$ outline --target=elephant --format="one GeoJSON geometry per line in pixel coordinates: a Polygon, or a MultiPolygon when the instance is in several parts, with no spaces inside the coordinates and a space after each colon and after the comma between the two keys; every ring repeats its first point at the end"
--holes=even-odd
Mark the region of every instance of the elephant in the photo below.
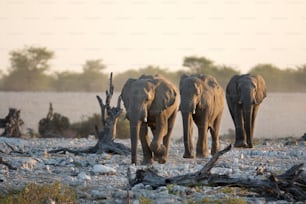
{"type": "Polygon", "coordinates": [[[182,115],[183,125],[184,153],[183,158],[194,158],[194,143],[193,128],[194,122],[198,129],[198,137],[196,147],[196,156],[200,158],[208,157],[209,153],[208,146],[208,129],[212,137],[212,143],[211,154],[213,155],[219,151],[219,132],[224,106],[224,91],[215,78],[215,77],[209,75],[197,74],[189,75],[183,74],[180,79],[179,90],[180,88],[180,97],[181,99],[179,109],[182,115]]]}
{"type": "Polygon", "coordinates": [[[235,141],[234,146],[236,147],[253,148],[253,138],[255,122],[256,117],[259,107],[261,103],[267,95],[266,92],[266,84],[264,79],[261,75],[255,74],[246,74],[242,75],[234,75],[230,80],[227,85],[226,90],[226,98],[228,106],[235,128],[235,141]]]}
{"type": "Polygon", "coordinates": [[[140,137],[143,153],[143,164],[152,164],[154,160],[162,164],[166,162],[168,158],[170,138],[177,114],[179,99],[178,92],[175,86],[168,80],[158,75],[153,76],[151,75],[141,75],[138,79],[130,78],[125,82],[121,92],[121,97],[126,110],[126,116],[130,123],[131,151],[131,160],[132,164],[137,164],[137,148],[138,140],[140,137]],[[153,137],[151,143],[148,133],[148,128],[150,127],[153,137]]]}

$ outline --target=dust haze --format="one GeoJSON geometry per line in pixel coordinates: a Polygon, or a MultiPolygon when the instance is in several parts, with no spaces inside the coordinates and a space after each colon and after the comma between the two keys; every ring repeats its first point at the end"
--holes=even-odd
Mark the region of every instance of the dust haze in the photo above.
{"type": "MultiPolygon", "coordinates": [[[[26,134],[27,128],[31,128],[37,131],[39,120],[45,117],[48,111],[49,103],[53,102],[54,111],[66,116],[70,119],[70,122],[74,122],[83,120],[95,113],[100,113],[99,106],[95,96],[98,95],[105,99],[105,93],[72,93],[74,92],[64,93],[34,92],[0,92],[0,97],[2,100],[0,108],[0,117],[5,117],[8,112],[8,108],[12,107],[21,109],[21,117],[25,123],[22,128],[22,132],[26,134]]],[[[306,93],[268,93],[267,97],[261,104],[255,124],[254,137],[257,138],[271,138],[294,137],[301,137],[306,131],[306,93]]],[[[221,126],[220,134],[228,134],[229,129],[235,129],[229,113],[227,106],[225,106],[221,126]]],[[[183,137],[183,131],[181,114],[179,111],[172,137],[178,139],[183,137]]],[[[119,93],[115,93],[112,100],[115,106],[119,93]]],[[[193,134],[197,135],[197,130],[195,129],[193,134]]]]}

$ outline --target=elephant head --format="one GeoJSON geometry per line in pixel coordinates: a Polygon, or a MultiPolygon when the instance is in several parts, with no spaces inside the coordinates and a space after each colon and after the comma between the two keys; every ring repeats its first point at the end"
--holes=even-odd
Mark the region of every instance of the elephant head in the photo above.
{"type": "Polygon", "coordinates": [[[236,128],[236,139],[235,146],[240,147],[252,147],[252,142],[255,120],[259,105],[263,101],[266,96],[266,87],[265,82],[262,76],[258,75],[244,74],[246,75],[235,76],[231,79],[227,86],[226,92],[226,96],[230,112],[236,128]]]}
{"type": "MultiPolygon", "coordinates": [[[[127,118],[130,122],[131,150],[132,148],[132,163],[137,163],[137,148],[138,138],[140,138],[142,144],[144,155],[144,163],[151,163],[152,156],[161,163],[165,162],[165,157],[167,150],[165,146],[161,142],[164,135],[160,135],[159,129],[165,129],[160,127],[156,128],[162,122],[163,118],[167,119],[168,115],[158,118],[163,114],[169,114],[165,110],[177,103],[176,92],[172,84],[170,84],[164,79],[158,76],[144,75],[137,79],[128,79],[122,89],[121,96],[123,100],[126,111],[127,118]],[[151,144],[148,143],[148,126],[152,128],[153,138],[151,144]]],[[[168,125],[165,121],[163,125],[168,125]]],[[[173,113],[172,107],[170,113],[173,113]]]]}
{"type": "Polygon", "coordinates": [[[180,83],[180,89],[181,101],[180,105],[179,110],[183,112],[188,112],[194,114],[195,114],[196,110],[196,108],[204,109],[208,102],[209,98],[204,92],[209,92],[212,90],[207,89],[208,87],[215,88],[218,84],[214,78],[210,76],[206,75],[193,75],[189,76],[185,74],[181,76],[180,83]]]}

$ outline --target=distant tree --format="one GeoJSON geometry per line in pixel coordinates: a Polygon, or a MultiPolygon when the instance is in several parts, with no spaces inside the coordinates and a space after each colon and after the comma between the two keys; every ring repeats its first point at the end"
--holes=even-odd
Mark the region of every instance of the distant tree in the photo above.
{"type": "Polygon", "coordinates": [[[106,67],[100,59],[96,59],[98,60],[87,60],[83,66],[83,72],[81,75],[81,81],[79,81],[81,87],[80,87],[82,91],[100,91],[104,90],[105,86],[106,88],[108,84],[103,82],[108,81],[107,78],[107,76],[100,71],[104,71],[102,70],[106,69],[106,67]]]}
{"type": "Polygon", "coordinates": [[[174,82],[176,79],[176,74],[174,73],[169,72],[166,68],[161,68],[158,66],[153,65],[149,65],[147,66],[142,68],[136,69],[130,69],[122,73],[115,74],[114,81],[116,91],[121,91],[121,89],[128,78],[137,78],[143,74],[151,75],[155,75],[158,74],[169,79],[170,80],[174,82]]]}
{"type": "Polygon", "coordinates": [[[83,71],[84,73],[87,72],[99,73],[103,70],[107,68],[106,67],[103,63],[101,59],[98,59],[94,60],[87,60],[83,66],[83,71]]]}
{"type": "Polygon", "coordinates": [[[224,65],[215,65],[213,61],[205,57],[189,56],[190,57],[185,57],[183,62],[183,66],[187,67],[190,69],[190,73],[195,74],[193,73],[202,74],[206,74],[214,76],[218,81],[224,89],[226,85],[231,77],[236,74],[240,73],[231,67],[224,65]]]}
{"type": "Polygon", "coordinates": [[[295,74],[295,78],[297,81],[298,82],[304,87],[304,91],[306,91],[306,64],[300,66],[299,67],[298,65],[297,70],[295,74]]]}
{"type": "Polygon", "coordinates": [[[216,68],[213,61],[205,57],[189,56],[190,57],[185,57],[183,61],[183,66],[187,67],[190,69],[191,73],[210,74],[212,75],[215,73],[216,69],[216,68]]]}
{"type": "Polygon", "coordinates": [[[65,71],[63,72],[59,72],[55,73],[55,78],[52,84],[52,86],[54,89],[54,90],[62,92],[67,91],[72,91],[76,92],[81,91],[80,84],[81,77],[81,73],[73,72],[69,71],[65,71]]]}
{"type": "Polygon", "coordinates": [[[44,73],[50,68],[49,61],[53,58],[54,54],[53,52],[44,47],[35,47],[29,46],[31,47],[25,47],[22,49],[14,50],[9,53],[10,57],[10,66],[8,71],[8,75],[4,76],[3,81],[3,85],[2,90],[20,91],[40,91],[49,89],[49,85],[51,78],[44,73]]]}
{"type": "Polygon", "coordinates": [[[222,87],[225,89],[225,88],[231,77],[235,75],[240,74],[240,72],[229,66],[225,65],[220,65],[222,66],[217,66],[217,67],[216,71],[215,76],[222,87]]]}
{"type": "Polygon", "coordinates": [[[160,74],[158,75],[167,75],[167,68],[160,68],[159,66],[149,65],[145,67],[139,69],[138,72],[141,74],[139,75],[143,74],[154,75],[160,74]]]}

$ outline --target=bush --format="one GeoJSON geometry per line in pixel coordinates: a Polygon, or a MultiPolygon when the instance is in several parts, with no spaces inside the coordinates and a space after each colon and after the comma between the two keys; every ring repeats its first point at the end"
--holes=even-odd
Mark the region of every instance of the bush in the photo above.
{"type": "Polygon", "coordinates": [[[76,123],[71,124],[70,128],[72,129],[76,132],[78,137],[88,137],[88,135],[95,135],[95,126],[96,126],[100,129],[102,126],[101,119],[101,115],[99,114],[94,113],[93,115],[86,118],[86,119],[79,122],[74,122],[76,123]]]}
{"type": "Polygon", "coordinates": [[[130,137],[130,131],[129,122],[126,118],[126,113],[122,113],[119,117],[118,119],[116,131],[117,131],[117,138],[122,139],[129,139],[130,137]]]}
{"type": "MultiPolygon", "coordinates": [[[[102,128],[101,115],[96,113],[86,119],[79,122],[74,123],[71,125],[71,129],[72,129],[76,132],[77,132],[79,137],[88,137],[88,135],[96,135],[95,130],[95,126],[96,126],[100,129],[102,128]]],[[[117,134],[117,138],[121,139],[125,139],[129,138],[129,121],[125,119],[127,114],[123,113],[118,117],[118,118],[116,130],[117,134]]]]}

